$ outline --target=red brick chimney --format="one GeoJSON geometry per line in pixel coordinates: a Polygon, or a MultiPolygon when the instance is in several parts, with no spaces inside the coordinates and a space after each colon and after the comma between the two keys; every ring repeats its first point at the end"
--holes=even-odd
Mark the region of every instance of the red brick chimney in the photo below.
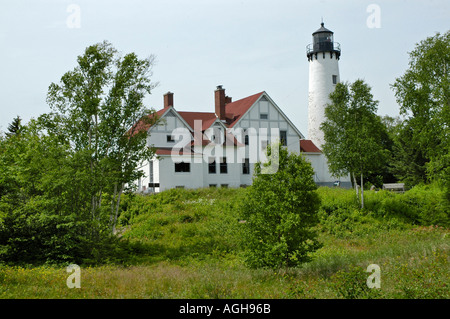
{"type": "Polygon", "coordinates": [[[220,84],[216,89],[215,92],[215,113],[217,117],[221,120],[225,120],[225,107],[226,101],[225,92],[225,88],[224,90],[220,84]]]}
{"type": "Polygon", "coordinates": [[[164,108],[171,106],[173,107],[174,106],[173,99],[173,93],[169,91],[165,94],[164,95],[164,108]]]}

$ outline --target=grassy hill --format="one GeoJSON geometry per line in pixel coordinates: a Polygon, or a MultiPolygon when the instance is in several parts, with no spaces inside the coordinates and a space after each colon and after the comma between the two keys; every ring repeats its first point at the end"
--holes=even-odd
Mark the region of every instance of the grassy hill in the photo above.
{"type": "Polygon", "coordinates": [[[313,261],[297,268],[274,270],[246,268],[243,260],[241,235],[243,222],[238,209],[239,205],[245,198],[245,189],[232,189],[214,188],[195,190],[176,189],[149,196],[126,196],[122,203],[123,212],[120,217],[120,236],[129,243],[129,253],[123,263],[91,267],[82,265],[81,289],[68,289],[66,285],[67,273],[63,267],[14,267],[0,266],[0,298],[446,298],[450,298],[448,216],[441,192],[435,185],[412,189],[404,194],[381,192],[366,192],[366,210],[359,210],[353,190],[322,188],[318,190],[322,201],[319,230],[323,247],[313,254],[313,261]],[[380,266],[381,289],[369,289],[365,283],[369,274],[365,271],[371,263],[380,266]]]}

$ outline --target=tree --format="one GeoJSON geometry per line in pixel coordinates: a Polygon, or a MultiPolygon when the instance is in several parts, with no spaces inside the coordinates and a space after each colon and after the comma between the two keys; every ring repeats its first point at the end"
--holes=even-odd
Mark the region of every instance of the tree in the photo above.
{"type": "Polygon", "coordinates": [[[60,84],[50,84],[47,100],[54,112],[43,115],[20,128],[20,134],[14,134],[7,138],[0,137],[0,257],[1,261],[30,263],[39,262],[74,262],[80,264],[114,258],[114,254],[120,251],[119,240],[113,235],[118,214],[121,194],[141,174],[137,169],[140,162],[153,155],[153,150],[146,145],[148,126],[157,120],[152,111],[145,108],[143,104],[144,97],[155,85],[150,81],[152,58],[141,60],[133,53],[120,57],[108,42],[104,42],[87,48],[82,56],[78,57],[78,67],[63,75],[60,84]]]}
{"type": "Polygon", "coordinates": [[[0,149],[0,183],[3,187],[0,191],[0,258],[5,261],[26,263],[41,262],[81,261],[81,257],[88,258],[99,243],[105,243],[96,234],[97,225],[87,216],[83,212],[81,201],[72,200],[80,193],[76,167],[72,167],[74,163],[69,156],[68,146],[60,143],[54,137],[43,134],[38,122],[32,119],[29,124],[22,127],[21,135],[14,135],[2,141],[0,149]]]}
{"type": "Polygon", "coordinates": [[[418,138],[417,130],[405,121],[400,125],[397,133],[394,138],[394,142],[392,156],[392,162],[390,165],[392,173],[397,177],[397,179],[403,182],[409,187],[422,183],[426,183],[427,179],[426,165],[428,161],[425,149],[417,146],[418,138]]]}
{"type": "Polygon", "coordinates": [[[5,133],[6,136],[9,137],[19,134],[22,128],[21,122],[22,120],[18,115],[17,117],[13,119],[13,120],[8,127],[8,132],[5,133]]]}
{"type": "Polygon", "coordinates": [[[388,162],[382,167],[372,174],[367,175],[367,181],[371,181],[375,185],[380,188],[381,188],[384,183],[396,183],[398,180],[392,170],[392,159],[394,155],[395,141],[399,134],[399,130],[401,125],[402,125],[402,121],[399,116],[393,117],[387,115],[379,116],[381,122],[384,127],[380,133],[380,142],[383,148],[386,152],[386,159],[388,162]]]}
{"type": "Polygon", "coordinates": [[[330,97],[331,102],[325,109],[326,120],[322,123],[321,128],[324,133],[325,143],[323,147],[323,151],[328,160],[330,172],[337,176],[351,175],[357,193],[357,187],[356,176],[360,176],[361,192],[361,207],[364,208],[364,194],[363,190],[364,184],[364,174],[369,175],[380,170],[385,165],[388,153],[383,144],[387,134],[385,128],[380,119],[376,114],[378,101],[374,100],[368,85],[361,80],[356,80],[353,84],[338,83],[330,97]]]}
{"type": "Polygon", "coordinates": [[[146,146],[147,132],[144,125],[136,126],[137,121],[149,124],[155,121],[154,110],[146,109],[143,102],[145,96],[156,86],[150,79],[154,56],[140,60],[133,52],[122,57],[107,41],[88,47],[83,55],[78,57],[78,67],[62,76],[60,84],[51,83],[46,100],[54,111],[41,117],[47,124],[46,128],[49,134],[57,135],[70,145],[74,160],[79,161],[80,177],[82,172],[87,180],[84,184],[84,190],[90,197],[88,207],[93,220],[100,220],[106,217],[102,215],[102,199],[106,196],[110,199],[109,221],[112,233],[114,232],[117,219],[121,195],[125,189],[143,174],[137,168],[140,162],[153,156],[154,150],[146,146]]]}
{"type": "Polygon", "coordinates": [[[450,87],[449,79],[450,67],[450,30],[443,34],[437,34],[418,43],[413,51],[409,53],[409,66],[404,75],[396,79],[391,86],[395,93],[396,99],[400,106],[400,112],[405,118],[397,143],[397,148],[400,154],[396,159],[396,172],[399,177],[413,184],[434,180],[444,179],[450,163],[450,87]]]}
{"type": "Polygon", "coordinates": [[[262,174],[263,168],[270,166],[271,162],[264,164],[259,163],[255,164],[255,173],[252,186],[248,188],[240,209],[243,217],[246,221],[244,225],[244,241],[247,247],[247,264],[251,267],[261,267],[278,268],[284,266],[295,266],[310,260],[309,254],[320,247],[317,239],[317,235],[313,228],[318,222],[317,212],[320,206],[320,199],[316,191],[317,187],[313,179],[314,173],[310,163],[300,155],[290,153],[284,148],[279,145],[268,147],[268,159],[274,147],[279,147],[279,168],[274,174],[262,174]]]}

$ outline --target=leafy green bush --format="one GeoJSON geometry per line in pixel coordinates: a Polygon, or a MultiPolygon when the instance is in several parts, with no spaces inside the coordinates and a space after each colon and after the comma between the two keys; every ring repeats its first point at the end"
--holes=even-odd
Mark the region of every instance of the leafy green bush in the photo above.
{"type": "Polygon", "coordinates": [[[409,225],[438,225],[446,227],[450,225],[449,211],[446,207],[446,202],[444,196],[444,190],[436,184],[417,186],[403,193],[396,193],[383,190],[377,192],[373,191],[365,191],[365,209],[361,211],[358,207],[354,190],[322,187],[317,190],[321,198],[321,206],[319,211],[320,223],[321,228],[331,234],[342,238],[354,236],[382,229],[389,229],[393,228],[402,229],[409,225]]]}
{"type": "MultiPolygon", "coordinates": [[[[300,155],[289,153],[286,149],[279,147],[278,169],[274,174],[263,174],[264,166],[259,163],[255,164],[255,175],[252,186],[247,189],[240,211],[245,222],[243,236],[246,249],[246,261],[249,266],[255,268],[263,267],[274,268],[293,266],[299,265],[310,260],[310,253],[318,249],[320,245],[317,240],[317,233],[313,228],[319,221],[317,214],[320,205],[320,201],[313,178],[314,173],[310,163],[300,155]]],[[[269,146],[268,151],[269,157],[273,150],[269,146]]],[[[278,148],[276,144],[273,148],[278,148]]]]}
{"type": "Polygon", "coordinates": [[[450,226],[450,213],[446,207],[443,188],[436,184],[422,185],[416,186],[404,193],[395,193],[387,191],[371,192],[366,192],[367,196],[367,203],[366,208],[374,213],[376,217],[388,219],[395,217],[407,223],[426,226],[431,225],[450,226]]]}
{"type": "Polygon", "coordinates": [[[92,200],[88,190],[87,172],[79,169],[80,164],[77,160],[77,156],[69,153],[66,145],[60,141],[58,136],[43,136],[36,127],[39,122],[34,122],[22,129],[21,134],[5,140],[0,140],[0,184],[6,183],[6,187],[0,187],[0,259],[6,263],[27,264],[58,263],[75,263],[80,264],[102,262],[117,258],[111,254],[122,251],[122,246],[117,246],[118,241],[108,230],[108,219],[100,213],[95,219],[86,203],[92,200]]]}

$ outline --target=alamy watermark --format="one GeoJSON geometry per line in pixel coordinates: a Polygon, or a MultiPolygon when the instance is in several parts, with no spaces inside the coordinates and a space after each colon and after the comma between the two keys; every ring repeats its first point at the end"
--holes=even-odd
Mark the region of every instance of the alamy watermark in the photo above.
{"type": "Polygon", "coordinates": [[[370,288],[377,288],[377,289],[381,288],[381,271],[379,265],[375,264],[371,264],[367,267],[366,272],[371,273],[368,277],[366,283],[369,289],[370,288]]]}
{"type": "Polygon", "coordinates": [[[377,4],[371,4],[367,6],[366,11],[366,12],[371,14],[366,18],[366,24],[368,28],[381,28],[381,9],[379,5],[377,4]]]}
{"type": "Polygon", "coordinates": [[[81,28],[81,8],[79,5],[75,4],[71,4],[67,6],[66,11],[67,13],[71,13],[67,16],[66,21],[66,26],[71,29],[77,28],[81,28]]]}
{"type": "Polygon", "coordinates": [[[81,267],[75,264],[70,264],[72,265],[67,266],[66,271],[72,274],[67,277],[66,284],[68,288],[81,288],[81,267]]]}

